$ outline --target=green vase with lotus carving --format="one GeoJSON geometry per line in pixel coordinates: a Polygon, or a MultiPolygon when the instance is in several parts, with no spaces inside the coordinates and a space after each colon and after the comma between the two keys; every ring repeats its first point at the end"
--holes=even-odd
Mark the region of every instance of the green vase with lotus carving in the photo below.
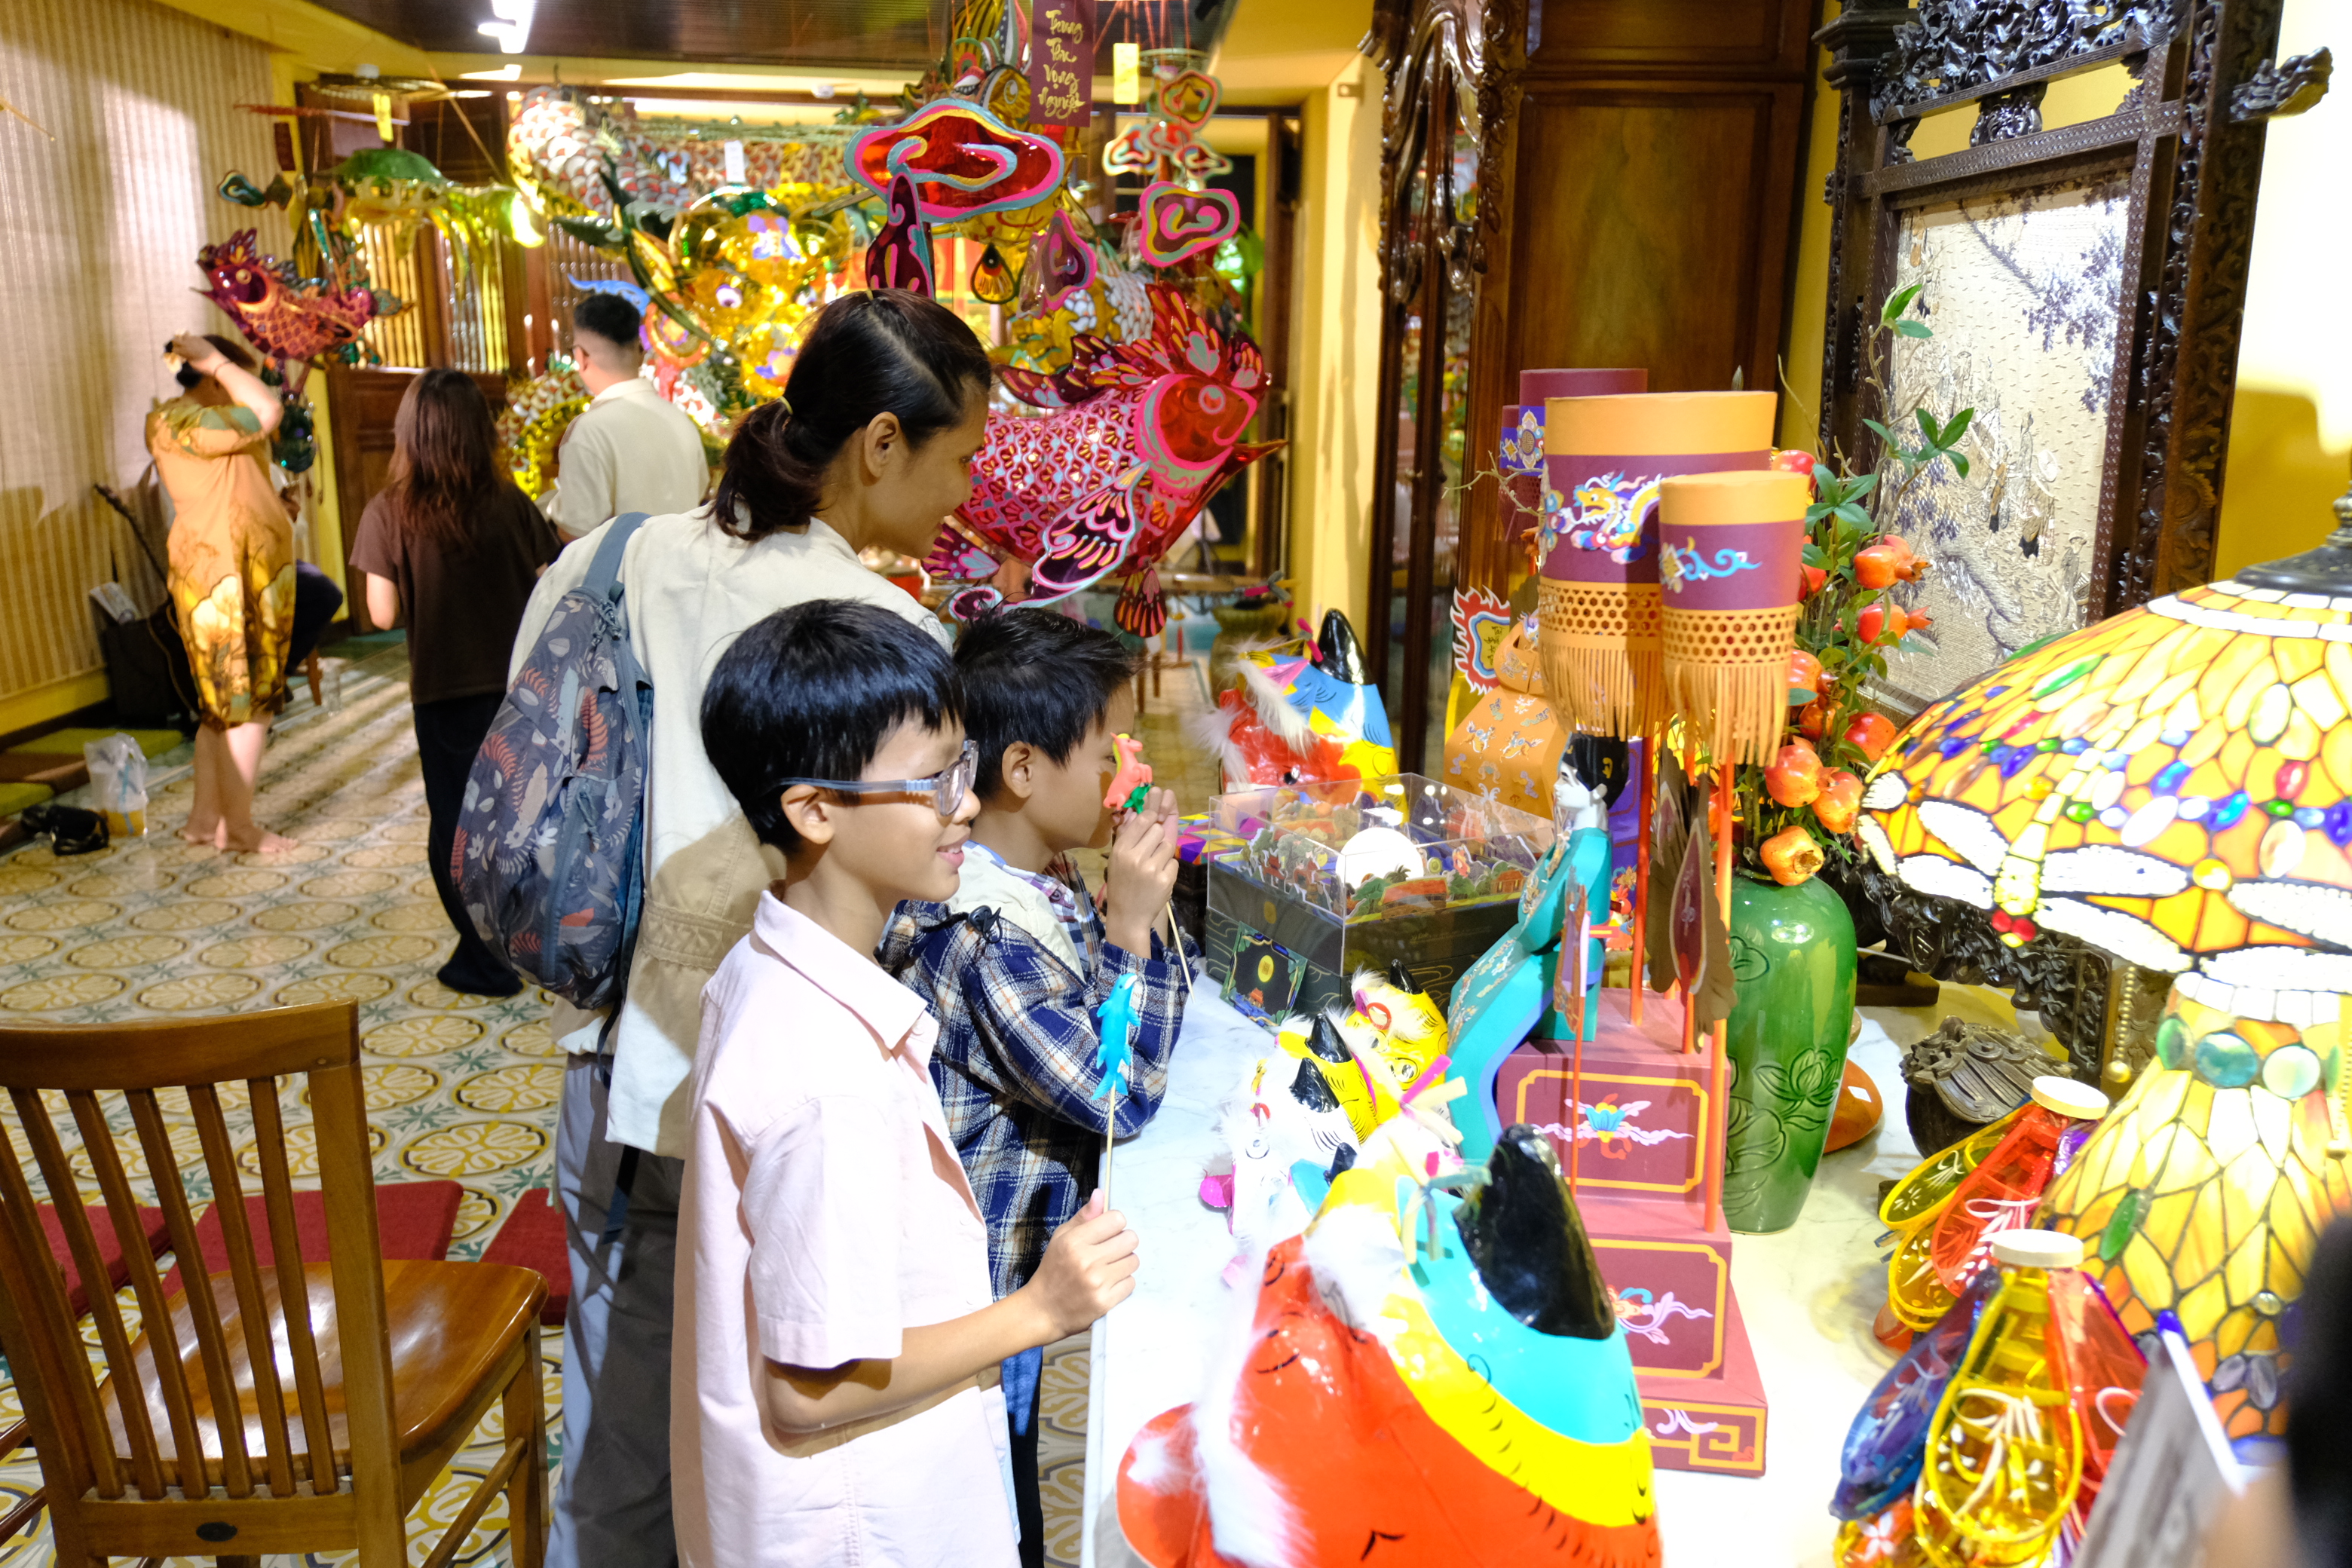
{"type": "Polygon", "coordinates": [[[1818,877],[1791,888],[1741,876],[1734,878],[1729,942],[1737,996],[1727,1027],[1728,1100],[1723,1212],[1731,1230],[1752,1233],[1776,1232],[1795,1223],[1810,1192],[1833,1114],[1852,1027],[1856,976],[1856,938],[1852,920],[1841,898],[1818,877]]]}

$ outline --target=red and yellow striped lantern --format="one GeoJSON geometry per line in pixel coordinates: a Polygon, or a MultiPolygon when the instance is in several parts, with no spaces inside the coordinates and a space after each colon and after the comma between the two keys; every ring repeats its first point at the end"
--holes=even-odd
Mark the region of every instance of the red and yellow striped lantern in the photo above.
{"type": "Polygon", "coordinates": [[[1540,539],[1539,644],[1547,690],[1570,729],[1622,736],[1652,733],[1662,726],[1668,713],[1659,621],[1660,583],[1657,525],[1659,487],[1670,476],[1731,470],[1764,470],[1769,463],[1777,399],[1770,392],[1647,394],[1556,398],[1548,403],[1545,433],[1547,491],[1540,539]]]}
{"type": "Polygon", "coordinates": [[[1691,738],[1704,744],[1715,762],[1769,764],[1781,742],[1788,715],[1788,673],[1800,607],[1805,512],[1812,498],[1808,476],[1769,469],[1697,474],[1666,479],[1662,483],[1658,530],[1662,659],[1666,699],[1691,738]]]}

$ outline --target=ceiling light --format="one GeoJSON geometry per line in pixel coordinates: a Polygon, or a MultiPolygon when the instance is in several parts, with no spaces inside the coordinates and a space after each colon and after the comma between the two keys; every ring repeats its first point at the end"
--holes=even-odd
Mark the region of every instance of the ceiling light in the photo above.
{"type": "Polygon", "coordinates": [[[498,40],[502,53],[520,54],[525,50],[533,20],[536,0],[491,0],[491,7],[499,21],[478,24],[478,32],[498,40]]]}
{"type": "Polygon", "coordinates": [[[493,69],[460,73],[460,79],[495,81],[511,81],[519,79],[521,68],[520,62],[512,62],[493,69]]]}

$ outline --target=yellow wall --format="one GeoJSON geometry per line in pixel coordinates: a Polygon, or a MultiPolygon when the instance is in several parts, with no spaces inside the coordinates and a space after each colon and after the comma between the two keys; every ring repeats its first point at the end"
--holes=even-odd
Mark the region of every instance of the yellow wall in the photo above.
{"type": "Polygon", "coordinates": [[[1371,508],[1381,310],[1377,252],[1382,78],[1370,61],[1353,56],[1334,82],[1306,97],[1303,122],[1304,186],[1298,216],[1299,282],[1292,359],[1291,539],[1289,571],[1298,613],[1315,625],[1328,608],[1343,608],[1359,629],[1366,625],[1367,546],[1371,508]],[[1350,85],[1357,96],[1339,96],[1350,85]]]}
{"type": "MultiPolygon", "coordinates": [[[[2340,86],[2314,110],[2270,125],[2249,279],[2248,302],[2216,548],[2215,575],[2313,547],[2334,524],[2329,501],[2344,491],[2352,458],[2352,298],[2340,282],[2352,249],[2352,208],[2343,200],[2343,165],[2352,148],[2352,102],[2340,86]]],[[[1835,151],[1837,94],[1818,79],[1798,259],[1792,288],[1780,438],[1784,446],[1814,446],[1820,384],[1830,210],[1817,199],[1835,151]]],[[[2053,83],[2042,107],[2045,126],[2053,129],[2110,113],[2131,83],[2119,66],[2053,83]]],[[[2279,51],[2282,57],[2343,41],[2325,36],[2328,20],[2344,20],[2344,0],[2286,0],[2279,51]]],[[[1921,124],[1910,145],[1924,157],[1965,147],[1973,110],[1936,116],[1921,124]]]]}
{"type": "MultiPolygon", "coordinates": [[[[2346,163],[2352,151],[2352,86],[2341,77],[2316,109],[2270,125],[2248,283],[2248,300],[2216,548],[2215,576],[2315,547],[2334,524],[2330,502],[2344,492],[2352,461],[2352,297],[2343,284],[2352,248],[2352,206],[2346,202],[2346,163]]],[[[2279,52],[2284,57],[2333,44],[2341,52],[2352,10],[2340,0],[2286,0],[2279,52]]]]}

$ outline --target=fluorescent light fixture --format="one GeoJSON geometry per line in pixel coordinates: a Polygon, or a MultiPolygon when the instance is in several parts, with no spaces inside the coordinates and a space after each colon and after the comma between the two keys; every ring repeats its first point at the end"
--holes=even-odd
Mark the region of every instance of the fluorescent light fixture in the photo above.
{"type": "Polygon", "coordinates": [[[536,0],[491,0],[491,10],[499,20],[479,24],[478,31],[497,40],[502,52],[509,54],[521,54],[526,47],[534,16],[536,0]]]}
{"type": "Polygon", "coordinates": [[[511,62],[494,69],[460,73],[460,79],[492,81],[513,81],[519,79],[521,69],[520,62],[511,62]]]}

